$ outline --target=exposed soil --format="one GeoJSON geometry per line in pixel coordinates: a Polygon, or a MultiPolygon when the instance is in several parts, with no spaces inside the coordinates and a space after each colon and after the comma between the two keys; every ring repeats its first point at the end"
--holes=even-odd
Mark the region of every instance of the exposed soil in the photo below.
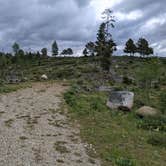
{"type": "Polygon", "coordinates": [[[66,86],[61,85],[56,83],[35,83],[32,87],[12,93],[0,96],[0,166],[93,166],[93,165],[97,166],[101,165],[99,161],[88,156],[86,150],[87,145],[80,140],[79,133],[79,128],[73,126],[68,119],[66,114],[62,113],[63,102],[62,93],[66,90],[66,86]]]}

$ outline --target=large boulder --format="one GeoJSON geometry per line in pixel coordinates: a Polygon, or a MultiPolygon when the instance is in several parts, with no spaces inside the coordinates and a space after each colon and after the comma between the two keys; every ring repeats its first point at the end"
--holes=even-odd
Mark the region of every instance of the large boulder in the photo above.
{"type": "Polygon", "coordinates": [[[131,111],[132,106],[133,108],[134,98],[134,94],[133,92],[125,91],[114,91],[110,93],[110,97],[108,101],[107,102],[107,106],[112,109],[119,109],[125,111],[131,111]]]}
{"type": "Polygon", "coordinates": [[[136,111],[136,114],[140,117],[156,117],[154,116],[158,115],[159,112],[157,112],[159,111],[154,108],[148,106],[144,106],[142,107],[136,111]]]}
{"type": "Polygon", "coordinates": [[[43,74],[41,77],[42,80],[48,80],[48,78],[46,74],[43,74]]]}

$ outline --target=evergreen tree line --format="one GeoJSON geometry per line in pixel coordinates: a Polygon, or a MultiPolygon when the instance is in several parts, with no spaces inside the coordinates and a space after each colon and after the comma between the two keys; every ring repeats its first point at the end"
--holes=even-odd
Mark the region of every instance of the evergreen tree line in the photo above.
{"type": "MultiPolygon", "coordinates": [[[[85,49],[83,51],[83,55],[86,56],[98,56],[100,57],[100,61],[101,67],[108,72],[111,65],[111,58],[113,54],[113,52],[117,50],[116,45],[116,44],[113,39],[111,34],[110,29],[115,27],[114,24],[115,23],[114,16],[112,16],[112,12],[110,9],[106,9],[103,14],[104,16],[103,18],[105,19],[103,23],[100,26],[97,35],[97,40],[94,42],[89,42],[85,45],[85,49]]],[[[125,53],[129,54],[134,56],[135,53],[139,53],[142,57],[146,57],[147,56],[153,54],[153,48],[150,47],[148,41],[144,38],[140,38],[136,44],[134,42],[132,39],[130,39],[126,42],[124,50],[125,53]]]]}
{"type": "MultiPolygon", "coordinates": [[[[13,54],[13,56],[24,57],[26,54],[26,56],[34,54],[32,55],[36,56],[35,55],[38,57],[47,57],[48,55],[48,49],[46,48],[42,48],[41,51],[37,51],[36,53],[32,52],[34,53],[30,52],[26,52],[22,49],[21,49],[19,44],[15,42],[12,46],[12,49],[14,54],[8,53],[7,53],[8,56],[12,56],[13,54]]],[[[59,51],[58,45],[56,41],[54,41],[51,46],[51,48],[52,56],[55,57],[58,55],[59,55],[59,51]]],[[[73,50],[70,48],[66,48],[68,49],[64,49],[60,54],[63,55],[71,55],[73,54],[73,50]]],[[[1,56],[7,54],[5,53],[1,52],[0,54],[1,56]]]]}
{"type": "Polygon", "coordinates": [[[142,57],[148,56],[154,53],[153,48],[149,47],[149,45],[148,41],[144,38],[140,38],[136,44],[134,42],[131,38],[126,42],[124,50],[125,54],[126,53],[134,56],[135,53],[139,53],[142,57]]]}
{"type": "MultiPolygon", "coordinates": [[[[149,42],[144,38],[139,38],[138,42],[136,44],[131,38],[126,42],[125,47],[123,51],[125,51],[123,52],[131,55],[129,56],[133,56],[137,53],[141,55],[141,57],[145,57],[153,54],[154,52],[153,48],[149,46],[149,42]]],[[[101,26],[98,33],[97,42],[89,42],[85,45],[85,49],[83,51],[83,55],[86,56],[95,56],[102,55],[102,50],[103,50],[102,46],[102,42],[104,45],[104,40],[101,38],[104,38],[104,35],[102,37],[102,33],[104,34],[104,31],[102,32],[102,28],[101,26]],[[98,46],[100,45],[101,47],[98,46]]],[[[114,48],[111,52],[112,54],[112,51],[116,51],[116,44],[112,41],[110,44],[111,47],[115,47],[114,48]]],[[[102,26],[104,26],[103,24],[102,26]]]]}
{"type": "MultiPolygon", "coordinates": [[[[115,28],[114,24],[115,22],[113,14],[112,16],[112,12],[110,9],[106,9],[102,14],[103,14],[103,19],[105,20],[101,24],[99,28],[95,42],[90,41],[85,45],[85,49],[83,51],[83,55],[86,56],[98,56],[99,62],[104,71],[109,71],[110,69],[113,52],[117,50],[116,44],[113,39],[111,32],[112,28],[115,28]]],[[[26,52],[25,53],[23,49],[21,49],[18,43],[14,43],[12,47],[14,54],[14,56],[11,54],[0,53],[0,56],[2,60],[0,61],[0,65],[7,64],[10,59],[12,63],[14,63],[18,61],[24,61],[27,59],[39,58],[44,58],[48,56],[48,52],[47,48],[42,48],[40,52],[38,50],[36,53],[26,52]]],[[[126,43],[124,50],[124,52],[128,54],[133,55],[136,53],[138,53],[142,56],[144,57],[153,54],[153,48],[149,47],[149,45],[148,41],[144,38],[140,38],[136,44],[134,42],[131,38],[126,43]]],[[[52,56],[55,57],[59,54],[59,50],[58,45],[56,41],[54,41],[51,46],[52,50],[52,56]]],[[[63,50],[60,54],[63,55],[72,55],[74,51],[70,48],[68,48],[63,50]]]]}
{"type": "MultiPolygon", "coordinates": [[[[0,52],[0,67],[1,69],[5,68],[11,64],[25,64],[29,62],[30,64],[32,61],[33,60],[39,60],[40,63],[40,59],[47,58],[48,56],[48,52],[47,48],[42,48],[41,51],[33,52],[29,51],[25,51],[21,48],[19,44],[15,42],[12,46],[13,53],[10,53],[0,52]]],[[[59,55],[59,50],[59,49],[56,41],[54,41],[51,46],[52,50],[51,48],[52,56],[55,57],[59,55]]],[[[73,50],[70,48],[66,48],[68,49],[64,49],[60,54],[63,55],[71,55],[73,54],[73,50]]]]}

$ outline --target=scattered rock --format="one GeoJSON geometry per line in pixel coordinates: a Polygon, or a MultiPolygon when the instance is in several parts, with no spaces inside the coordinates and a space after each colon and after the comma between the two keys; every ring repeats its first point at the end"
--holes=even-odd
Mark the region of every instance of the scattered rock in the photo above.
{"type": "Polygon", "coordinates": [[[110,95],[110,97],[107,103],[107,106],[112,109],[119,109],[125,111],[130,111],[133,106],[134,98],[134,94],[133,92],[125,91],[112,91],[110,95]]]}
{"type": "Polygon", "coordinates": [[[140,117],[156,117],[154,116],[158,115],[158,111],[154,108],[148,106],[144,106],[142,107],[136,111],[136,114],[140,117]]]}
{"type": "Polygon", "coordinates": [[[48,80],[48,78],[46,74],[43,74],[41,77],[41,79],[46,80],[48,80]]]}
{"type": "Polygon", "coordinates": [[[110,68],[110,72],[112,80],[116,83],[122,83],[123,81],[123,76],[122,75],[118,75],[115,71],[114,69],[110,68]]]}
{"type": "Polygon", "coordinates": [[[21,81],[24,82],[28,81],[28,78],[27,77],[23,77],[21,81]]]}
{"type": "Polygon", "coordinates": [[[115,68],[118,69],[119,67],[119,65],[115,65],[115,68]]]}
{"type": "Polygon", "coordinates": [[[109,86],[100,86],[98,89],[98,91],[105,92],[111,92],[113,89],[113,87],[109,86]]]}

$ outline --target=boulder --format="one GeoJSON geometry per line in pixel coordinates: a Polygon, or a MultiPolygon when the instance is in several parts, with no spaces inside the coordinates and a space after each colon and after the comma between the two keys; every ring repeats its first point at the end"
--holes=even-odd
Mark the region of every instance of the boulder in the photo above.
{"type": "Polygon", "coordinates": [[[157,110],[154,108],[148,106],[144,106],[142,107],[136,111],[136,114],[140,117],[156,117],[154,116],[158,115],[158,110],[157,110]]]}
{"type": "Polygon", "coordinates": [[[48,78],[46,74],[43,74],[41,77],[41,79],[46,80],[48,80],[48,78]]]}
{"type": "Polygon", "coordinates": [[[125,91],[114,91],[110,93],[110,97],[108,101],[107,102],[107,106],[112,109],[119,109],[125,111],[131,111],[132,106],[133,108],[134,98],[134,94],[133,92],[125,91]]]}
{"type": "Polygon", "coordinates": [[[6,76],[6,82],[10,84],[16,84],[21,82],[21,80],[19,76],[12,74],[14,75],[10,75],[6,76]]]}

